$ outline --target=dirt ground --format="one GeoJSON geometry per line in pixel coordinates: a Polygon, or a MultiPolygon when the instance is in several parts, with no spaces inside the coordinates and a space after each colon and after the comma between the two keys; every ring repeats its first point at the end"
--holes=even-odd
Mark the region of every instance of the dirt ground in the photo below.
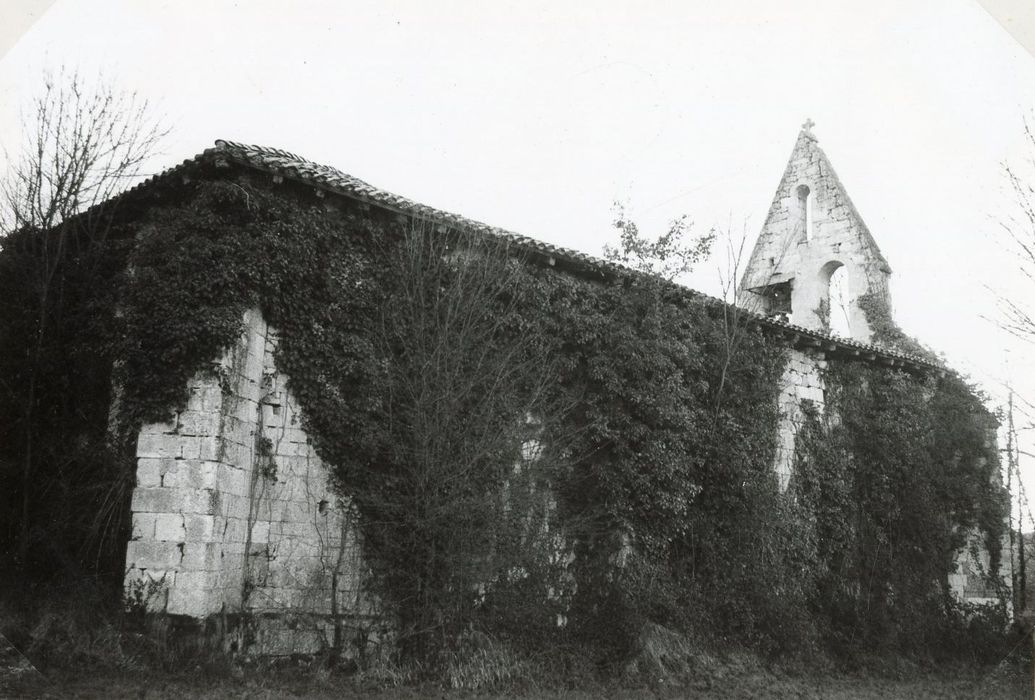
{"type": "Polygon", "coordinates": [[[752,698],[846,700],[946,699],[967,698],[994,699],[1033,698],[1030,674],[1015,667],[992,670],[982,674],[969,673],[951,677],[925,674],[912,678],[887,678],[836,676],[793,677],[759,673],[708,681],[681,688],[660,687],[633,689],[601,687],[591,690],[549,691],[529,691],[518,695],[445,690],[433,687],[380,690],[357,688],[349,678],[317,673],[295,678],[281,677],[250,678],[208,674],[199,670],[193,674],[159,675],[154,673],[52,674],[20,674],[0,680],[0,698],[128,698],[154,700],[184,700],[188,698],[258,700],[281,698],[363,698],[373,700],[407,700],[427,697],[457,699],[521,697],[549,700],[589,700],[593,698],[629,698],[634,700],[660,698],[684,698],[721,699],[752,698]]]}

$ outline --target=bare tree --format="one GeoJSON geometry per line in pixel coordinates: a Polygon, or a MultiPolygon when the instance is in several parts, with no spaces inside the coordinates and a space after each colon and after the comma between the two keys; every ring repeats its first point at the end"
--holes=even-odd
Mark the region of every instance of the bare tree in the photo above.
{"type": "Polygon", "coordinates": [[[0,184],[0,248],[8,258],[20,261],[5,270],[18,278],[15,283],[24,293],[18,302],[32,305],[22,313],[28,324],[23,372],[14,378],[5,377],[0,385],[7,401],[20,405],[18,447],[20,467],[19,559],[25,562],[33,520],[33,484],[39,460],[37,420],[40,404],[39,391],[43,356],[61,320],[64,291],[59,279],[69,258],[75,256],[88,268],[101,262],[88,260],[90,250],[96,250],[109,234],[113,205],[102,206],[141,175],[141,167],[153,156],[167,131],[153,115],[149,102],[135,93],[120,90],[102,77],[90,82],[77,72],[63,69],[45,76],[42,91],[23,118],[25,140],[20,150],[8,155],[9,168],[0,184]]]}
{"type": "MultiPolygon", "coordinates": [[[[1025,392],[1031,393],[1031,385],[1019,385],[1005,384],[1006,402],[1001,409],[1006,420],[1002,429],[1005,445],[1006,485],[1011,497],[1008,522],[1012,564],[1014,568],[1013,587],[1015,604],[1019,611],[1028,604],[1025,588],[1027,584],[1027,557],[1024,529],[1034,527],[1022,479],[1021,457],[1034,458],[1029,431],[1035,428],[1035,406],[1025,392]],[[1030,522],[1025,522],[1025,514],[1030,522]]],[[[998,219],[1002,239],[1020,275],[1021,284],[1031,287],[1035,281],[1035,133],[1030,117],[1024,120],[1025,157],[1003,165],[1010,207],[998,219]]],[[[993,290],[999,312],[994,321],[999,328],[1023,342],[1035,344],[1035,308],[1031,304],[1031,294],[993,290]]]]}
{"type": "Polygon", "coordinates": [[[360,513],[365,550],[400,621],[400,643],[403,656],[434,668],[455,649],[476,616],[479,601],[509,578],[526,574],[534,558],[548,553],[552,513],[549,481],[563,459],[558,439],[566,408],[551,387],[557,376],[554,348],[542,325],[525,323],[530,308],[527,254],[499,239],[434,229],[432,224],[418,224],[398,247],[386,251],[393,291],[385,301],[375,337],[379,357],[384,358],[383,431],[379,458],[344,482],[360,513]]]}
{"type": "MultiPolygon", "coordinates": [[[[1024,129],[1028,148],[1028,155],[1024,163],[1004,165],[1005,175],[1013,198],[1015,214],[1000,220],[999,224],[1013,250],[1019,271],[1028,282],[1035,283],[1035,178],[1035,136],[1030,121],[1026,120],[1024,129]]],[[[1035,312],[1023,298],[1002,294],[997,294],[1002,318],[1000,326],[1005,330],[1023,340],[1035,343],[1035,312]]]]}

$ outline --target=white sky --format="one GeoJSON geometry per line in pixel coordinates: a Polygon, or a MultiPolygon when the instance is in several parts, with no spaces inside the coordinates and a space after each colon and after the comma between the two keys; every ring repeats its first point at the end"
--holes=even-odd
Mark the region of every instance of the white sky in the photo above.
{"type": "MultiPolygon", "coordinates": [[[[592,254],[613,239],[611,204],[621,198],[644,230],[660,232],[666,221],[686,212],[700,229],[730,226],[754,243],[799,128],[806,117],[892,267],[894,302],[899,323],[996,395],[1007,376],[1035,402],[1035,346],[1010,342],[982,315],[995,316],[988,286],[1035,299],[1035,284],[1022,284],[996,230],[1005,198],[1000,163],[1023,156],[1022,120],[1035,106],[1035,60],[972,0],[809,2],[803,0],[711,2],[524,0],[520,2],[343,2],[58,0],[0,61],[0,145],[17,148],[19,110],[39,87],[42,70],[63,64],[104,73],[158,102],[174,130],[156,170],[192,156],[222,138],[284,148],[430,205],[592,254]]],[[[717,260],[700,267],[691,284],[718,294],[717,260]]],[[[1035,498],[1035,461],[1029,460],[1028,480],[1035,498]]]]}

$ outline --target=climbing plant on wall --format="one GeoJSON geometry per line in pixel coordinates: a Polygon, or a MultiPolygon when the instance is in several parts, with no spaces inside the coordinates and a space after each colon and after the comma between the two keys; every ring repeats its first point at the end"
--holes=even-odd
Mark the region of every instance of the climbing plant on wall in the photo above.
{"type": "MultiPolygon", "coordinates": [[[[517,253],[473,247],[505,283],[477,291],[492,320],[483,347],[498,347],[508,363],[535,368],[506,378],[539,398],[540,405],[566,405],[564,422],[552,415],[542,427],[544,444],[566,446],[564,478],[554,475],[558,515],[567,525],[576,554],[585,630],[615,615],[593,591],[623,600],[632,624],[648,615],[686,622],[691,608],[761,634],[765,620],[743,614],[746,586],[758,602],[768,597],[769,582],[726,572],[751,569],[762,574],[780,568],[773,528],[757,528],[763,504],[776,496],[771,469],[776,421],[775,395],[783,351],[754,329],[731,358],[722,311],[676,288],[636,275],[593,284],[536,264],[500,264],[517,253]],[[636,552],[637,564],[616,578],[610,570],[623,541],[636,552]],[[659,574],[649,581],[638,576],[646,567],[659,574]],[[696,584],[687,588],[680,580],[689,572],[696,584]]],[[[425,256],[423,274],[430,274],[438,294],[415,333],[394,332],[391,344],[383,341],[385,329],[402,323],[407,282],[423,278],[414,270],[397,270],[407,224],[333,211],[229,183],[205,184],[185,205],[155,212],[135,254],[127,307],[126,411],[139,419],[157,420],[180,401],[187,377],[235,340],[242,311],[255,304],[281,333],[280,362],[302,407],[318,450],[336,469],[342,493],[358,493],[381,510],[370,522],[397,524],[395,536],[369,531],[366,544],[386,556],[413,526],[402,517],[384,518],[391,487],[413,462],[413,451],[388,415],[411,409],[398,405],[399,379],[392,379],[393,366],[409,367],[410,380],[440,353],[433,340],[445,331],[430,323],[448,302],[454,271],[435,269],[441,256],[425,256]],[[401,354],[399,338],[428,341],[401,354]],[[199,262],[214,273],[181,277],[199,262]]],[[[460,421],[433,431],[446,452],[461,453],[469,439],[460,421]]],[[[515,458],[509,452],[479,471],[494,474],[497,485],[515,458]]],[[[446,370],[462,377],[461,366],[446,370]]]]}
{"type": "Polygon", "coordinates": [[[829,642],[844,650],[869,647],[915,651],[939,644],[957,604],[947,586],[957,552],[968,545],[971,532],[980,532],[991,559],[988,574],[991,581],[999,570],[1000,541],[1004,531],[1006,499],[999,479],[994,420],[983,407],[979,395],[958,376],[916,377],[904,372],[857,363],[832,363],[827,375],[827,414],[823,419],[813,410],[799,438],[794,489],[813,512],[817,538],[817,585],[812,598],[829,642]]]}
{"type": "Polygon", "coordinates": [[[332,468],[341,495],[353,498],[361,516],[363,542],[381,598],[403,613],[411,657],[435,661],[473,628],[521,640],[523,634],[575,635],[611,663],[627,655],[646,622],[713,640],[782,651],[853,639],[878,646],[895,636],[899,648],[922,642],[930,624],[951,614],[943,586],[964,529],[978,527],[995,543],[1002,516],[986,414],[973,390],[954,377],[924,378],[856,362],[830,362],[828,414],[814,413],[802,433],[791,495],[780,494],[773,471],[779,415],[776,398],[787,351],[760,328],[740,323],[735,345],[722,306],[642,274],[617,272],[588,276],[538,263],[526,253],[458,231],[440,230],[381,210],[315,197],[311,191],[229,178],[188,183],[126,224],[127,258],[111,276],[118,298],[86,292],[85,312],[104,319],[116,340],[106,356],[121,389],[116,423],[126,436],[144,421],[163,420],[184,403],[185,386],[238,340],[245,310],[257,306],[281,337],[275,362],[286,373],[317,451],[332,468]],[[514,507],[518,492],[557,538],[552,568],[520,545],[526,535],[491,515],[514,507]],[[530,444],[547,450],[529,460],[530,444]],[[528,461],[522,481],[513,468],[528,461]]]}

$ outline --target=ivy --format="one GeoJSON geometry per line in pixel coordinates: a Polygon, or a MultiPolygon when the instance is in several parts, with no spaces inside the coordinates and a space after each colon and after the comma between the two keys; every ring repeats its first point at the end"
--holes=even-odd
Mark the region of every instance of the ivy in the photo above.
{"type": "Polygon", "coordinates": [[[940,365],[944,365],[944,361],[933,351],[925,346],[918,340],[905,333],[895,321],[892,315],[889,303],[885,295],[875,292],[869,292],[859,296],[855,301],[863,312],[869,326],[874,343],[910,354],[940,365]]]}
{"type": "Polygon", "coordinates": [[[912,652],[935,648],[946,641],[938,636],[957,619],[960,611],[948,588],[948,574],[954,571],[954,557],[966,545],[971,532],[981,532],[991,559],[990,576],[998,571],[1007,500],[999,478],[999,464],[994,440],[995,421],[983,407],[979,394],[956,375],[920,378],[904,372],[855,363],[832,363],[826,375],[827,393],[826,417],[811,410],[798,439],[795,490],[813,515],[816,531],[816,587],[811,601],[833,647],[854,653],[862,647],[912,652]]]}
{"type": "MultiPolygon", "coordinates": [[[[538,339],[553,402],[568,406],[563,424],[543,428],[564,447],[566,468],[551,475],[558,525],[573,548],[574,560],[561,578],[574,583],[567,630],[617,656],[627,653],[647,620],[720,642],[732,640],[770,650],[805,650],[817,645],[916,643],[948,616],[944,585],[967,529],[983,531],[992,552],[1002,531],[1003,502],[988,415],[975,391],[954,376],[925,378],[857,362],[830,362],[826,413],[806,405],[790,494],[781,494],[773,472],[779,419],[777,396],[787,351],[759,328],[730,322],[722,306],[639,274],[594,280],[530,262],[519,266],[487,309],[501,313],[494,348],[520,337],[538,339]]],[[[244,311],[257,306],[280,337],[276,360],[303,412],[304,425],[343,495],[381,493],[356,506],[374,513],[400,494],[398,439],[389,426],[392,351],[376,335],[399,292],[400,280],[388,273],[413,222],[356,204],[331,203],[304,191],[228,179],[185,184],[179,196],[160,201],[128,226],[136,240],[115,259],[106,287],[83,291],[83,319],[95,319],[111,339],[101,357],[120,388],[119,423],[126,434],[183,406],[188,378],[206,370],[241,336],[244,311]]],[[[537,588],[526,579],[486,601],[484,625],[529,625],[558,634],[548,605],[501,609],[560,583],[557,571],[537,588]]],[[[383,562],[394,554],[375,517],[362,524],[367,556],[389,569],[409,562],[383,562]]],[[[502,449],[489,469],[468,484],[471,494],[502,487],[514,454],[502,449]]],[[[105,395],[91,405],[97,423],[104,426],[105,395]]]]}

